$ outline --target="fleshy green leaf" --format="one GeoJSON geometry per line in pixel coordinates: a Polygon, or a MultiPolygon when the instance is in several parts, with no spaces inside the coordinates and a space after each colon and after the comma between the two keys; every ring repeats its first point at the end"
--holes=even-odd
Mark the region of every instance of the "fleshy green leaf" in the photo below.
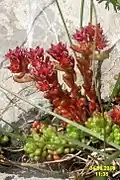
{"type": "Polygon", "coordinates": [[[111,98],[115,98],[118,94],[120,91],[120,72],[119,75],[115,85],[112,92],[111,97],[111,98]]]}

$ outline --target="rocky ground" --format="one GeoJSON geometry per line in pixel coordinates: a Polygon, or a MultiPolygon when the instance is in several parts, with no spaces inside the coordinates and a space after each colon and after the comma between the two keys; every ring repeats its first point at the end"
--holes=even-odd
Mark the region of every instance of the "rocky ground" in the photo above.
{"type": "Polygon", "coordinates": [[[0,180],[56,180],[54,179],[59,180],[67,180],[66,178],[60,175],[56,175],[52,174],[54,175],[50,174],[52,175],[47,174],[34,170],[26,170],[25,172],[25,170],[10,168],[10,167],[8,168],[4,167],[0,167],[0,180]]]}
{"type": "MultiPolygon", "coordinates": [[[[28,178],[26,177],[21,177],[18,175],[9,174],[5,173],[0,173],[0,179],[3,180],[57,180],[55,179],[57,178],[47,178],[46,176],[46,178],[34,177],[36,176],[28,178]]],[[[62,179],[57,179],[58,180],[64,180],[62,179]]],[[[29,175],[29,172],[28,173],[29,175]]],[[[67,179],[66,178],[66,180],[67,180],[67,179]]]]}
{"type": "MultiPolygon", "coordinates": [[[[52,0],[51,1],[45,0],[20,0],[22,1],[14,0],[0,0],[0,64],[0,83],[6,86],[9,90],[17,93],[27,86],[29,86],[25,84],[19,85],[12,80],[10,72],[4,68],[6,64],[4,60],[4,55],[8,50],[10,48],[14,48],[19,45],[24,44],[29,47],[34,47],[39,45],[47,49],[51,43],[56,43],[59,39],[66,42],[68,39],[65,32],[59,13],[55,4],[52,0]]],[[[119,73],[120,68],[118,64],[120,63],[120,57],[119,53],[120,41],[118,41],[115,48],[111,54],[110,58],[103,62],[102,67],[102,83],[103,97],[108,96],[108,92],[115,82],[113,76],[119,73]]],[[[11,103],[5,113],[3,113],[9,102],[13,97],[11,94],[6,93],[0,90],[0,112],[2,119],[10,123],[18,121],[19,125],[26,124],[26,117],[24,117],[19,121],[18,116],[23,110],[27,111],[30,107],[25,103],[21,101],[17,101],[17,105],[14,98],[14,103],[11,103]]],[[[108,12],[108,11],[104,9],[104,5],[97,6],[98,21],[104,26],[105,33],[110,41],[110,45],[113,45],[120,37],[120,13],[115,14],[112,10],[108,12]]],[[[21,170],[14,170],[10,168],[0,167],[0,180],[49,180],[53,180],[60,177],[53,177],[48,174],[44,174],[36,172],[35,170],[31,172],[27,171],[23,173],[21,170]],[[50,176],[52,178],[46,178],[50,176]]],[[[59,0],[60,4],[63,11],[64,16],[71,34],[79,27],[79,12],[80,0],[76,0],[76,3],[73,3],[73,0],[59,0]]],[[[31,89],[27,88],[24,92],[19,93],[20,95],[37,104],[42,100],[44,105],[48,104],[44,100],[42,94],[38,93],[34,94],[30,96],[31,89]]],[[[87,23],[88,19],[88,2],[87,1],[85,12],[85,19],[84,23],[87,23]]],[[[30,122],[34,117],[29,117],[30,122]]]]}

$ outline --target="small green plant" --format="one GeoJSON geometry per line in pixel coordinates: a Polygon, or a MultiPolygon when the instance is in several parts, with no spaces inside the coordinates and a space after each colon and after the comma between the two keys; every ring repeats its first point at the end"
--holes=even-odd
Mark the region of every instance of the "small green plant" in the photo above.
{"type": "Polygon", "coordinates": [[[100,3],[105,2],[105,8],[109,10],[111,3],[113,7],[116,12],[120,10],[120,1],[118,0],[96,0],[100,3]]]}
{"type": "Polygon", "coordinates": [[[5,135],[1,135],[0,138],[0,144],[2,145],[6,145],[9,141],[10,140],[8,136],[5,135]]]}
{"type": "MultiPolygon", "coordinates": [[[[39,124],[40,125],[39,129],[35,127],[34,126],[36,122],[33,125],[34,129],[33,127],[31,133],[28,137],[26,141],[26,143],[24,147],[24,150],[31,160],[35,161],[48,160],[57,160],[59,159],[66,154],[72,153],[78,148],[69,141],[65,140],[64,136],[69,137],[80,140],[81,136],[80,135],[80,130],[77,130],[77,128],[71,127],[67,127],[67,131],[62,133],[57,132],[57,129],[51,125],[39,124]]],[[[38,128],[38,125],[37,126],[38,128]]]]}

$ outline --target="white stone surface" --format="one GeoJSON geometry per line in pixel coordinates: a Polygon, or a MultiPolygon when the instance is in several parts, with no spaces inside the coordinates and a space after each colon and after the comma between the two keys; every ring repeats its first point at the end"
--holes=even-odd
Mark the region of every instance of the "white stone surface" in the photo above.
{"type": "MultiPolygon", "coordinates": [[[[14,175],[14,178],[12,174],[0,173],[0,180],[6,180],[7,177],[12,178],[11,180],[55,180],[55,178],[47,178],[49,177],[44,178],[34,177],[28,178],[20,177],[16,175],[14,175]]],[[[57,180],[61,180],[63,179],[58,179],[57,177],[57,180]]],[[[65,179],[63,180],[67,180],[69,179],[65,179]]]]}
{"type": "MultiPolygon", "coordinates": [[[[20,0],[22,1],[14,0],[1,0],[0,3],[0,61],[2,62],[4,59],[4,55],[8,50],[10,48],[14,48],[17,46],[22,44],[27,36],[27,40],[24,46],[30,47],[34,47],[38,45],[45,48],[45,49],[49,48],[51,43],[55,43],[59,40],[63,40],[64,42],[68,41],[63,24],[62,22],[55,2],[44,10],[40,16],[40,13],[44,7],[48,6],[51,1],[45,0],[20,0]]],[[[104,4],[100,4],[102,5],[96,6],[96,10],[98,15],[98,20],[102,25],[104,29],[105,33],[109,40],[112,46],[120,37],[120,13],[115,13],[112,8],[108,11],[104,9],[104,4]]],[[[102,67],[103,77],[102,75],[103,82],[103,86],[104,96],[108,96],[110,87],[115,83],[111,80],[115,74],[119,72],[119,68],[118,64],[120,63],[119,54],[119,48],[120,46],[118,42],[110,58],[104,62],[102,67]]],[[[79,20],[80,13],[80,1],[76,0],[74,4],[72,0],[59,0],[60,5],[68,27],[71,35],[74,33],[76,28],[80,28],[79,27],[80,18],[79,20]]],[[[18,84],[13,82],[12,78],[6,79],[12,74],[8,70],[3,67],[7,64],[5,62],[0,71],[0,82],[5,85],[8,89],[12,91],[17,92],[29,84],[18,84]]],[[[86,0],[86,7],[84,13],[84,25],[88,23],[89,19],[88,20],[89,10],[89,0],[86,0]]],[[[1,95],[1,105],[0,110],[4,108],[7,102],[8,103],[4,95],[0,91],[1,95]]],[[[14,114],[11,119],[16,119],[16,114],[19,114],[16,110],[15,106],[11,108],[13,112],[10,112],[10,114],[14,114]]],[[[41,98],[41,93],[36,93],[40,95],[41,98]]],[[[6,115],[7,116],[11,117],[11,115],[6,115]]],[[[26,103],[24,107],[27,107],[26,103]]]]}
{"type": "MultiPolygon", "coordinates": [[[[54,3],[45,9],[41,15],[39,15],[42,9],[46,6],[52,1],[49,0],[0,0],[0,62],[2,63],[4,59],[4,55],[8,50],[10,48],[14,48],[20,45],[27,39],[25,46],[30,47],[34,47],[38,45],[47,49],[51,43],[55,43],[61,40],[65,42],[68,42],[64,27],[59,14],[56,4],[54,3]]],[[[105,33],[109,40],[110,46],[114,44],[120,37],[120,13],[115,13],[111,7],[110,11],[104,9],[104,4],[100,5],[96,5],[96,9],[98,17],[98,22],[100,22],[104,29],[105,33]]],[[[102,79],[102,83],[103,97],[108,96],[110,91],[110,87],[116,82],[112,78],[120,71],[120,41],[118,41],[116,46],[111,55],[109,59],[105,60],[102,66],[102,73],[103,71],[102,79]]],[[[61,8],[71,35],[74,33],[76,28],[80,28],[79,27],[80,18],[79,20],[80,13],[80,0],[59,0],[61,8]]],[[[28,86],[28,84],[17,84],[10,78],[11,74],[5,67],[7,63],[5,61],[0,67],[0,83],[10,90],[14,92],[18,92],[22,89],[28,86]]],[[[14,105],[11,105],[7,111],[2,117],[9,122],[16,121],[18,115],[21,111],[14,105]]],[[[9,101],[4,93],[0,90],[0,114],[4,110],[7,105],[9,101]]],[[[37,92],[30,96],[26,96],[25,91],[21,95],[37,103],[39,100],[39,98],[42,99],[42,94],[37,92]]],[[[86,6],[84,14],[84,25],[88,23],[89,8],[89,4],[90,0],[86,0],[86,6]]],[[[31,106],[29,106],[21,101],[17,104],[27,110],[31,106]]],[[[7,93],[10,99],[14,97],[7,93]]],[[[42,103],[45,104],[45,102],[42,103]]]]}

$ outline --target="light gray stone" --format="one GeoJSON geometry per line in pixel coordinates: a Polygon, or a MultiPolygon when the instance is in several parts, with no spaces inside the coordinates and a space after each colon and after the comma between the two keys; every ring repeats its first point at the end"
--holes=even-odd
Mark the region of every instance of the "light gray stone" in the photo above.
{"type": "MultiPolygon", "coordinates": [[[[28,178],[20,177],[17,175],[8,174],[4,173],[0,173],[0,179],[3,180],[55,180],[55,178],[50,177],[52,178],[48,178],[46,177],[47,178],[34,177],[28,178]]],[[[58,179],[57,177],[57,180],[61,180],[63,179],[58,179]]],[[[65,179],[63,180],[67,180],[69,179],[65,179]]]]}
{"type": "MultiPolygon", "coordinates": [[[[18,93],[22,89],[28,86],[30,84],[20,84],[16,83],[12,80],[11,73],[5,68],[8,63],[4,59],[4,55],[10,47],[12,49],[23,44],[28,47],[34,47],[38,45],[46,49],[49,49],[51,43],[56,43],[60,40],[64,41],[65,43],[68,42],[68,38],[65,32],[65,30],[57,8],[56,3],[48,4],[52,1],[48,0],[1,0],[0,3],[0,62],[2,63],[0,67],[0,83],[11,91],[18,93]],[[42,13],[43,7],[44,11],[42,13]],[[44,7],[48,6],[47,8],[44,7]]],[[[120,13],[115,13],[112,8],[108,11],[104,9],[104,4],[98,5],[95,0],[96,8],[98,20],[102,25],[106,35],[109,41],[109,45],[112,46],[120,37],[120,13]]],[[[111,54],[110,58],[104,61],[102,67],[102,96],[103,98],[109,95],[111,87],[114,85],[115,81],[113,78],[116,74],[120,72],[120,42],[118,41],[115,48],[111,54]]],[[[68,27],[71,35],[74,33],[76,28],[79,28],[80,20],[80,0],[72,1],[74,0],[59,0],[60,5],[68,27]]],[[[22,111],[13,104],[11,104],[7,110],[2,116],[3,119],[11,123],[18,120],[18,116],[22,111]]],[[[28,87],[30,93],[34,90],[35,93],[28,96],[26,92],[28,92],[24,90],[20,95],[36,103],[43,100],[43,104],[46,104],[46,100],[43,99],[43,94],[40,92],[36,92],[35,89],[28,87]]],[[[14,98],[11,94],[6,93],[0,89],[0,114],[6,108],[9,102],[8,98],[14,98]]],[[[86,7],[84,13],[85,18],[83,24],[87,24],[89,21],[89,12],[88,12],[90,0],[86,0],[86,7]]],[[[22,101],[18,101],[17,105],[27,111],[31,106],[22,101]]],[[[5,178],[6,174],[0,174],[3,179],[5,178]]],[[[81,82],[81,78],[77,80],[81,82]]],[[[17,176],[14,179],[18,178],[20,180],[17,176]]]]}

